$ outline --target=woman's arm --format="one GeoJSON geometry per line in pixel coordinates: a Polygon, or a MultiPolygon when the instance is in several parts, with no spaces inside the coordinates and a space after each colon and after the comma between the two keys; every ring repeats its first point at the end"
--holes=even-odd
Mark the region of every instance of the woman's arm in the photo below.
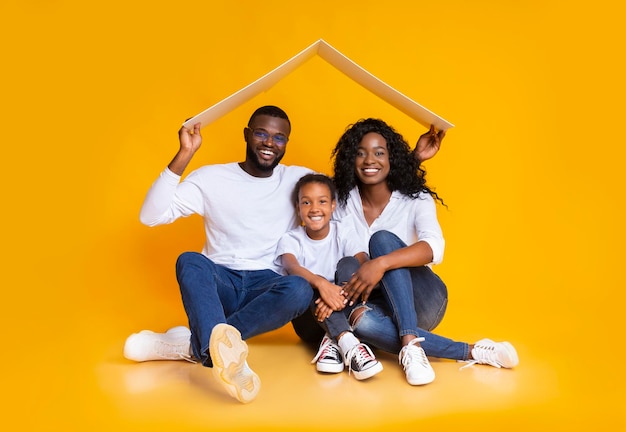
{"type": "Polygon", "coordinates": [[[431,263],[433,255],[430,245],[426,242],[422,241],[418,241],[417,243],[394,251],[383,256],[372,259],[363,263],[359,269],[354,274],[348,283],[343,287],[344,295],[351,305],[360,299],[363,303],[367,301],[372,291],[380,281],[385,273],[390,270],[406,267],[418,267],[431,263]]]}

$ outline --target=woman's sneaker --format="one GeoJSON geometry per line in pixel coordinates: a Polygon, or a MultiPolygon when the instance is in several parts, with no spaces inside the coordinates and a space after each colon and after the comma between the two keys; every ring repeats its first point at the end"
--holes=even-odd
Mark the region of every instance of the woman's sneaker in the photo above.
{"type": "Polygon", "coordinates": [[[472,364],[486,364],[498,368],[512,368],[518,365],[519,361],[517,353],[514,347],[508,342],[495,342],[489,339],[482,339],[474,344],[474,347],[471,352],[473,359],[469,361],[468,367],[472,364]]]}
{"type": "Polygon", "coordinates": [[[311,362],[312,363],[316,363],[316,367],[317,371],[327,373],[341,373],[344,369],[344,364],[341,353],[340,347],[327,335],[325,335],[320,345],[318,352],[311,362]]]}
{"type": "Polygon", "coordinates": [[[424,385],[432,382],[435,378],[435,374],[423,349],[415,344],[424,341],[424,338],[416,338],[409,342],[409,344],[403,347],[399,354],[399,362],[403,365],[408,383],[412,385],[424,385]]]}
{"type": "Polygon", "coordinates": [[[372,377],[383,370],[382,364],[377,360],[369,347],[363,343],[359,343],[348,351],[345,356],[345,363],[349,368],[349,373],[352,372],[357,380],[363,380],[372,377]]]}

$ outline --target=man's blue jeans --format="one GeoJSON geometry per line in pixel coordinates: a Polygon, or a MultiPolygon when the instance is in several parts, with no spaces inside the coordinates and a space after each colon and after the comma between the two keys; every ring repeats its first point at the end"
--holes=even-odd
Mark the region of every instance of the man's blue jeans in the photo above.
{"type": "Polygon", "coordinates": [[[179,257],[176,266],[176,272],[181,292],[184,307],[188,317],[191,334],[191,344],[194,356],[206,366],[213,366],[208,352],[209,340],[213,327],[219,323],[227,323],[238,329],[244,340],[263,333],[277,329],[307,311],[313,295],[313,290],[305,279],[298,276],[282,276],[271,270],[238,271],[216,264],[200,253],[186,252],[179,257]]]}
{"type": "MultiPolygon", "coordinates": [[[[392,353],[399,353],[402,347],[400,336],[408,334],[415,334],[426,339],[421,344],[427,356],[460,360],[466,360],[469,356],[469,344],[462,342],[457,342],[430,332],[442,321],[447,305],[447,288],[441,280],[428,266],[396,269],[385,273],[378,288],[373,291],[367,303],[355,305],[351,308],[345,308],[343,312],[349,316],[352,323],[351,330],[361,341],[375,348],[392,353]]],[[[406,246],[396,235],[387,231],[378,231],[371,237],[369,246],[372,259],[406,246]]],[[[310,313],[302,316],[292,322],[297,334],[309,343],[313,344],[311,338],[319,335],[310,327],[316,322],[310,313]]],[[[353,267],[352,273],[359,267],[357,262],[357,267],[353,267]]],[[[346,279],[345,275],[338,278],[346,279]]]]}

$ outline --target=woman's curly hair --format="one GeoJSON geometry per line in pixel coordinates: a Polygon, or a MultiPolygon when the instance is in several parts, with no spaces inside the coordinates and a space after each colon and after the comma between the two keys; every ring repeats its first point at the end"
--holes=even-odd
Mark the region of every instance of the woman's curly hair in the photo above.
{"type": "Polygon", "coordinates": [[[408,144],[401,134],[382,120],[371,118],[360,120],[348,127],[337,143],[332,153],[334,173],[333,179],[337,189],[338,203],[345,207],[350,191],[360,184],[355,169],[355,162],[359,145],[365,135],[372,132],[380,134],[386,141],[388,150],[390,167],[387,183],[391,191],[397,191],[414,199],[422,192],[428,193],[443,204],[443,200],[432,190],[426,184],[426,171],[421,167],[419,162],[414,156],[408,144]]]}

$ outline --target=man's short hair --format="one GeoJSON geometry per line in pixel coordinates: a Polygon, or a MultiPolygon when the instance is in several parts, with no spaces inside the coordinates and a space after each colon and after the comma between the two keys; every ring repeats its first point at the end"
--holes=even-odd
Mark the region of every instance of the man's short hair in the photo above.
{"type": "Polygon", "coordinates": [[[278,107],[269,105],[258,108],[257,111],[256,109],[250,118],[248,124],[249,127],[257,116],[264,115],[285,119],[291,127],[290,121],[285,111],[278,107]]]}

